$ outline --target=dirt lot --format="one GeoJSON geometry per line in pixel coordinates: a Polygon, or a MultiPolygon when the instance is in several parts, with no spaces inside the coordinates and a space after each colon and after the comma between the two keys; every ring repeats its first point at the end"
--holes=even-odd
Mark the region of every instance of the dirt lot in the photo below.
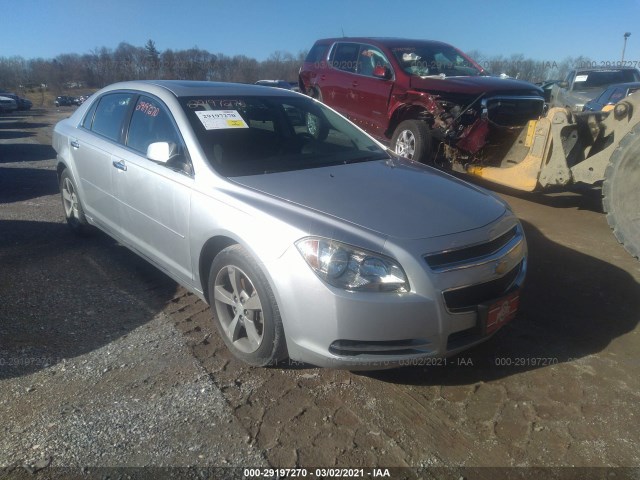
{"type": "Polygon", "coordinates": [[[423,471],[406,470],[424,478],[499,478],[494,470],[474,467],[613,467],[617,469],[544,470],[561,478],[638,478],[640,463],[640,335],[640,265],[617,244],[601,211],[597,188],[532,196],[501,192],[524,223],[530,250],[529,275],[519,317],[484,345],[437,364],[371,373],[325,370],[293,364],[267,369],[248,368],[231,358],[214,329],[208,307],[151,266],[100,233],[86,239],[75,238],[65,226],[55,176],[55,154],[49,145],[53,123],[72,111],[63,109],[0,116],[0,478],[31,471],[54,472],[57,467],[139,466],[426,467],[423,471]]]}

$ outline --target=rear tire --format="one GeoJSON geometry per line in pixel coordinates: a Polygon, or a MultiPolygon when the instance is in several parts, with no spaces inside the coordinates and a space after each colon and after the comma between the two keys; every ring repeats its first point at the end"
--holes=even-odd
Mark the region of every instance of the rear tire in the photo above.
{"type": "Polygon", "coordinates": [[[640,125],[638,123],[620,142],[610,159],[605,172],[602,190],[603,196],[603,208],[607,215],[607,220],[616,238],[633,257],[640,258],[640,125]]]}
{"type": "Polygon", "coordinates": [[[87,235],[90,231],[90,226],[85,216],[81,201],[76,184],[68,169],[65,169],[60,176],[60,192],[66,220],[71,229],[78,235],[83,236],[87,235]]]}
{"type": "Polygon", "coordinates": [[[323,101],[322,98],[322,94],[319,87],[310,87],[308,90],[308,95],[313,98],[321,102],[323,101]]]}
{"type": "Polygon", "coordinates": [[[405,120],[399,124],[395,130],[391,140],[391,149],[398,155],[416,161],[423,163],[433,163],[431,135],[429,128],[425,122],[417,120],[405,120]]]}

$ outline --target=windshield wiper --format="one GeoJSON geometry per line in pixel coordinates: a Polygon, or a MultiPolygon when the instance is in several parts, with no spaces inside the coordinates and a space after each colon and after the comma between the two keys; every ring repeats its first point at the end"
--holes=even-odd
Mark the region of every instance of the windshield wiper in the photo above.
{"type": "Polygon", "coordinates": [[[377,154],[379,155],[368,155],[345,160],[341,163],[346,164],[348,164],[365,162],[369,161],[386,160],[389,158],[385,155],[377,154]]]}

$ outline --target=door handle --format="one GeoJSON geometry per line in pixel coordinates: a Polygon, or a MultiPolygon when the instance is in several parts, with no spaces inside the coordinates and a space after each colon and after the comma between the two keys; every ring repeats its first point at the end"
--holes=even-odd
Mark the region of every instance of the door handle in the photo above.
{"type": "Polygon", "coordinates": [[[112,161],[112,165],[116,168],[120,170],[125,171],[127,170],[127,167],[124,161],[122,160],[118,161],[114,160],[112,161]]]}
{"type": "Polygon", "coordinates": [[[358,87],[358,85],[359,85],[357,81],[355,81],[352,83],[352,87],[358,87]]]}
{"type": "Polygon", "coordinates": [[[72,140],[70,143],[71,147],[75,148],[76,149],[80,148],[80,145],[78,141],[76,140],[72,140]]]}

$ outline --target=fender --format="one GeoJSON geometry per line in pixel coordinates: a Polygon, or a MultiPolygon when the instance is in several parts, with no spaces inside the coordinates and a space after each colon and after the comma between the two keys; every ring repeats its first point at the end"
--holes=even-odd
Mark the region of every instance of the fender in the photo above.
{"type": "Polygon", "coordinates": [[[411,111],[425,110],[434,116],[443,111],[437,102],[438,97],[422,91],[412,90],[408,90],[402,93],[392,93],[389,104],[388,116],[391,120],[386,135],[390,137],[396,125],[404,118],[410,116],[407,114],[411,111]]]}

